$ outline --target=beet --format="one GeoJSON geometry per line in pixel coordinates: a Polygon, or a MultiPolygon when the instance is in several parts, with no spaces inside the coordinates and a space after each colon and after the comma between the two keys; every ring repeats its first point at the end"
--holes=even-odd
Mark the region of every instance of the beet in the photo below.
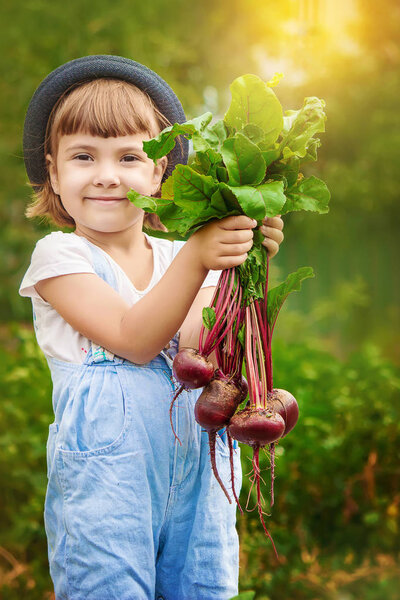
{"type": "Polygon", "coordinates": [[[285,422],[282,416],[275,411],[268,408],[247,407],[239,412],[231,418],[229,426],[229,432],[232,437],[238,441],[249,445],[253,447],[262,447],[278,440],[283,435],[285,428],[285,422]]]}
{"type": "Polygon", "coordinates": [[[285,429],[282,437],[286,436],[294,427],[298,421],[299,413],[299,409],[297,401],[291,393],[282,389],[273,389],[272,393],[268,393],[267,406],[281,415],[285,422],[285,429]]]}
{"type": "MultiPolygon", "coordinates": [[[[194,410],[195,418],[199,425],[208,432],[210,452],[211,465],[213,473],[230,503],[231,499],[219,475],[216,464],[215,453],[215,449],[216,437],[218,430],[227,425],[231,417],[235,412],[240,403],[242,394],[241,391],[235,384],[219,374],[219,376],[211,380],[210,382],[204,389],[196,402],[194,410]]],[[[235,500],[238,502],[237,496],[234,490],[234,475],[231,470],[232,489],[235,500]]],[[[233,451],[229,445],[231,455],[233,451]]]]}
{"type": "Polygon", "coordinates": [[[234,383],[221,379],[213,378],[210,382],[204,389],[196,402],[194,412],[196,420],[202,428],[208,431],[219,430],[227,424],[241,401],[242,393],[234,383]]]}
{"type": "Polygon", "coordinates": [[[208,359],[203,356],[196,350],[192,348],[182,348],[176,355],[173,362],[173,374],[177,381],[187,389],[196,389],[204,386],[208,384],[212,378],[214,373],[214,366],[208,359]]]}

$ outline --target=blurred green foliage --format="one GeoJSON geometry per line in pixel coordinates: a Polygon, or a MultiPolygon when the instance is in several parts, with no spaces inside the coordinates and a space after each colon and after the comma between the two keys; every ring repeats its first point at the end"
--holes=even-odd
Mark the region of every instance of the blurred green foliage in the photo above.
{"type": "MultiPolygon", "coordinates": [[[[277,448],[275,505],[268,523],[282,559],[278,566],[254,511],[240,518],[242,591],[256,590],[256,600],[382,600],[395,600],[399,573],[399,446],[400,278],[395,259],[399,256],[400,120],[398,101],[400,94],[400,9],[397,0],[334,1],[284,0],[275,3],[256,0],[206,0],[198,4],[179,0],[142,2],[138,0],[46,2],[42,0],[3,1],[0,11],[0,165],[1,173],[0,206],[0,322],[0,392],[0,598],[38,600],[51,599],[42,511],[46,483],[45,448],[48,424],[52,421],[50,380],[47,366],[33,339],[30,303],[16,294],[36,240],[50,230],[48,224],[28,223],[23,213],[30,194],[23,166],[21,143],[24,114],[30,98],[40,80],[61,63],[86,54],[107,53],[132,57],[160,73],[178,93],[189,118],[208,110],[221,117],[227,107],[229,82],[243,73],[253,72],[268,80],[275,70],[286,74],[276,91],[285,109],[299,109],[305,96],[316,95],[325,99],[328,121],[317,163],[308,170],[325,180],[333,193],[329,215],[293,214],[285,217],[285,241],[271,271],[277,282],[301,266],[312,265],[317,277],[291,298],[279,317],[273,350],[275,386],[290,389],[300,401],[301,419],[297,427],[277,448]],[[351,5],[355,8],[349,21],[337,24],[351,5]]],[[[263,458],[265,495],[268,500],[268,457],[263,458]]],[[[243,472],[249,471],[251,452],[243,450],[243,472]]],[[[245,505],[250,485],[246,483],[240,500],[245,505]]]]}

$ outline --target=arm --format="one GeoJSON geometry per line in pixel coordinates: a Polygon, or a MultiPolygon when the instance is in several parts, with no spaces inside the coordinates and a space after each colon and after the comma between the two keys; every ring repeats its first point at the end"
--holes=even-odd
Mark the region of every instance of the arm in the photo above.
{"type": "Polygon", "coordinates": [[[38,292],[75,330],[117,355],[139,364],[145,364],[160,352],[181,326],[209,270],[229,268],[243,263],[252,245],[252,220],[243,216],[226,218],[206,225],[193,235],[178,254],[156,286],[144,297],[131,307],[107,284],[94,274],[80,274],[64,275],[43,280],[35,285],[38,292]]]}

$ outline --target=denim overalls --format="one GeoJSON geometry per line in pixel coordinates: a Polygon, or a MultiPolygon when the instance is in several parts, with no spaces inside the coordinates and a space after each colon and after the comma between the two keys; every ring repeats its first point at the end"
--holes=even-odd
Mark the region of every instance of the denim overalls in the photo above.
{"type": "MultiPolygon", "coordinates": [[[[48,469],[48,486],[45,504],[45,525],[48,538],[50,570],[57,600],[225,600],[237,594],[238,564],[238,540],[235,527],[236,503],[229,504],[210,468],[208,438],[194,420],[193,406],[201,390],[180,394],[173,412],[174,427],[183,445],[176,442],[170,425],[169,408],[174,389],[171,377],[171,360],[161,354],[145,365],[137,365],[93,346],[83,364],[74,364],[48,358],[53,382],[53,406],[56,420],[50,426],[47,449],[48,469]]],[[[230,487],[229,451],[223,437],[217,436],[216,459],[220,475],[229,491],[230,487]]],[[[116,289],[115,277],[103,254],[90,243],[96,273],[116,289]]],[[[236,449],[234,460],[236,491],[240,489],[241,478],[239,453],[236,449]]]]}

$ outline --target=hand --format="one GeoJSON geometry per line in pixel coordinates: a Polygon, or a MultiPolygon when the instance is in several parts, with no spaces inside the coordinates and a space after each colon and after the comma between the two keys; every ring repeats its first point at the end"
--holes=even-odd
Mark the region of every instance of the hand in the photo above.
{"type": "Polygon", "coordinates": [[[276,217],[264,218],[260,230],[265,238],[262,243],[266,248],[268,252],[269,258],[271,258],[277,254],[279,250],[279,247],[284,238],[284,235],[282,231],[284,226],[284,223],[279,214],[276,217]]]}
{"type": "Polygon", "coordinates": [[[188,242],[196,254],[196,258],[200,259],[202,266],[207,269],[219,270],[226,269],[240,265],[246,260],[248,251],[250,250],[253,244],[253,229],[256,225],[256,221],[244,215],[227,217],[220,220],[214,220],[204,226],[194,234],[191,237],[188,242]]]}

